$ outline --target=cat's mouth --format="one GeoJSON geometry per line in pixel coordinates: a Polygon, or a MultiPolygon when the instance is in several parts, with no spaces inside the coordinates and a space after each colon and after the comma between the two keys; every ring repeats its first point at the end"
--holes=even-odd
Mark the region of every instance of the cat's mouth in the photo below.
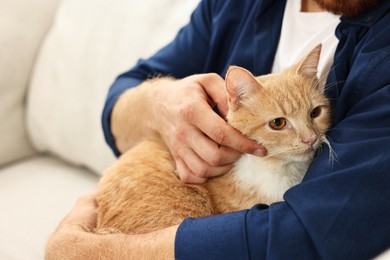
{"type": "Polygon", "coordinates": [[[305,153],[312,154],[310,153],[315,153],[315,151],[316,151],[318,147],[311,146],[307,148],[305,152],[305,153]]]}
{"type": "Polygon", "coordinates": [[[317,153],[317,150],[313,150],[309,152],[308,151],[307,156],[311,159],[313,159],[317,153]]]}
{"type": "Polygon", "coordinates": [[[306,159],[312,159],[314,158],[316,153],[318,149],[318,144],[315,148],[315,146],[311,146],[306,149],[302,154],[302,158],[303,157],[306,159]]]}
{"type": "Polygon", "coordinates": [[[308,157],[309,159],[313,159],[319,151],[321,146],[323,142],[320,140],[317,141],[317,142],[312,145],[307,147],[306,149],[303,153],[303,155],[308,157]]]}

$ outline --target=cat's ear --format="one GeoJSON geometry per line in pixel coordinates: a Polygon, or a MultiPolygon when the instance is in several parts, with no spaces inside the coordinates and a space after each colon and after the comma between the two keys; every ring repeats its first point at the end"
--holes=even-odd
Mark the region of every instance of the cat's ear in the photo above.
{"type": "Polygon", "coordinates": [[[241,105],[243,100],[254,92],[255,89],[261,87],[260,83],[256,79],[251,72],[241,67],[235,66],[230,66],[225,78],[225,86],[227,93],[228,101],[231,108],[237,108],[241,105]]]}
{"type": "Polygon", "coordinates": [[[301,61],[298,66],[297,73],[305,76],[310,78],[314,78],[317,77],[318,66],[321,52],[322,45],[320,44],[319,44],[306,55],[301,61]]]}

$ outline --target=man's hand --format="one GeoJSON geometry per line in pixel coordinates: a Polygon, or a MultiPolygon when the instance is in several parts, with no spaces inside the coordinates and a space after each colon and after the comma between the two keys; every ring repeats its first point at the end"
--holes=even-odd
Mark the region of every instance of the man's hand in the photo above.
{"type": "Polygon", "coordinates": [[[161,86],[156,101],[154,113],[156,122],[159,127],[155,130],[161,135],[174,157],[179,175],[182,181],[186,183],[203,183],[210,177],[221,175],[228,172],[232,167],[233,163],[238,160],[243,153],[249,153],[259,155],[264,155],[264,148],[244,136],[227,124],[225,120],[213,111],[212,107],[217,106],[222,115],[226,116],[228,107],[224,84],[224,80],[218,74],[201,74],[170,82],[165,86],[161,86]]]}
{"type": "Polygon", "coordinates": [[[104,235],[93,234],[92,231],[96,226],[96,207],[95,194],[90,194],[79,199],[71,211],[61,222],[58,227],[49,240],[47,245],[45,260],[58,259],[119,259],[174,259],[174,241],[177,229],[177,225],[166,229],[147,234],[137,235],[116,234],[104,235]]]}
{"type": "Polygon", "coordinates": [[[88,232],[96,226],[96,202],[93,194],[90,194],[79,199],[71,211],[61,222],[54,233],[49,240],[47,246],[45,259],[90,259],[90,254],[94,255],[94,250],[100,247],[101,242],[100,237],[88,232]]]}

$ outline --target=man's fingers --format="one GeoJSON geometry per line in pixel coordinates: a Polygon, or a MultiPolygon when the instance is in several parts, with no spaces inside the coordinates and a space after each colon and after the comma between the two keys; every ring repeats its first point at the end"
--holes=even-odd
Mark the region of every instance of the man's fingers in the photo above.
{"type": "Polygon", "coordinates": [[[223,146],[219,145],[218,148],[222,157],[221,166],[235,163],[242,155],[243,154],[234,149],[226,146],[223,146]]]}
{"type": "Polygon", "coordinates": [[[214,113],[210,113],[210,109],[206,106],[199,106],[198,109],[199,111],[193,119],[193,124],[199,127],[199,129],[203,132],[213,140],[220,145],[230,147],[242,153],[246,153],[253,154],[260,156],[264,156],[266,152],[265,148],[258,144],[254,141],[244,136],[235,129],[226,123],[221,117],[214,113]],[[203,116],[200,115],[207,115],[207,119],[203,116]]]}
{"type": "Polygon", "coordinates": [[[209,164],[204,160],[194,151],[188,146],[186,150],[181,150],[182,153],[174,155],[175,160],[177,167],[178,172],[181,180],[186,183],[204,183],[209,177],[213,177],[225,174],[232,169],[233,163],[224,165],[213,166],[209,164]]]}
{"type": "Polygon", "coordinates": [[[212,140],[196,129],[192,128],[188,128],[185,132],[187,134],[179,134],[177,139],[182,141],[174,144],[171,150],[173,155],[180,178],[184,183],[204,183],[209,177],[222,175],[228,172],[232,167],[232,165],[242,154],[228,147],[220,147],[212,140]]]}
{"type": "Polygon", "coordinates": [[[192,173],[191,171],[184,162],[184,161],[180,159],[176,159],[178,160],[175,160],[176,163],[176,167],[179,174],[180,179],[183,183],[192,184],[201,184],[206,182],[207,180],[207,178],[202,178],[192,173]]]}
{"type": "Polygon", "coordinates": [[[97,215],[96,211],[97,205],[95,198],[96,195],[95,192],[85,195],[78,199],[74,206],[67,216],[64,218],[58,228],[64,228],[76,230],[91,230],[96,227],[97,215]]]}
{"type": "Polygon", "coordinates": [[[197,133],[193,132],[193,137],[188,139],[188,143],[189,145],[199,157],[213,167],[217,167],[232,164],[240,158],[242,154],[234,149],[224,146],[219,145],[213,140],[203,134],[199,131],[195,132],[197,133]]]}
{"type": "Polygon", "coordinates": [[[213,103],[217,105],[219,111],[223,117],[226,117],[228,110],[227,95],[226,97],[225,83],[224,79],[217,74],[213,73],[208,73],[210,74],[204,74],[200,77],[198,79],[199,84],[201,85],[203,89],[211,99],[212,99],[213,103]]]}

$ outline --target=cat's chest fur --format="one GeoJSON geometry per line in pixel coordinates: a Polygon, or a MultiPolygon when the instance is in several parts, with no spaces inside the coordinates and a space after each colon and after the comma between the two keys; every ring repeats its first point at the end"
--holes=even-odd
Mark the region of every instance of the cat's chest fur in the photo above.
{"type": "Polygon", "coordinates": [[[217,178],[211,179],[206,183],[212,200],[217,212],[225,212],[244,209],[259,203],[269,204],[283,200],[283,195],[287,190],[301,181],[307,169],[309,162],[294,162],[284,163],[267,158],[247,154],[242,156],[231,171],[225,175],[217,178]]]}
{"type": "Polygon", "coordinates": [[[268,158],[263,158],[248,154],[242,156],[240,160],[235,165],[233,169],[231,178],[235,181],[240,188],[246,190],[255,190],[259,196],[266,198],[274,202],[283,200],[283,193],[290,188],[301,182],[309,164],[309,162],[293,162],[285,163],[277,162],[268,158]]]}

